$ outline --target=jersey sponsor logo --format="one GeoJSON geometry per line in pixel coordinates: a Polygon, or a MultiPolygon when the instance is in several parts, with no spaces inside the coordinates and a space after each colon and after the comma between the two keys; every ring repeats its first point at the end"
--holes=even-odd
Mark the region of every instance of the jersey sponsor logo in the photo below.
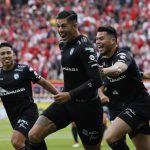
{"type": "Polygon", "coordinates": [[[81,45],[81,41],[76,42],[79,44],[77,45],[81,45]]]}
{"type": "Polygon", "coordinates": [[[106,63],[104,61],[102,64],[103,67],[107,67],[106,63]]]}
{"type": "Polygon", "coordinates": [[[108,57],[103,55],[101,56],[100,54],[102,60],[103,59],[107,59],[108,57]]]}
{"type": "Polygon", "coordinates": [[[87,86],[92,87],[92,83],[91,82],[87,84],[89,85],[87,86]]]}
{"type": "Polygon", "coordinates": [[[119,59],[126,59],[126,54],[124,53],[120,53],[117,55],[121,58],[119,59]]]}
{"type": "Polygon", "coordinates": [[[94,61],[92,60],[93,61],[88,61],[88,64],[93,63],[93,62],[97,63],[97,61],[95,59],[94,61]]]}
{"type": "Polygon", "coordinates": [[[7,92],[6,90],[1,87],[0,88],[0,92],[4,92],[2,93],[7,92]]]}
{"type": "Polygon", "coordinates": [[[23,72],[22,71],[24,70],[22,69],[15,69],[15,71],[23,72]]]}
{"type": "Polygon", "coordinates": [[[120,60],[116,61],[119,62],[125,63],[125,60],[120,60]]]}
{"type": "Polygon", "coordinates": [[[114,90],[112,92],[113,95],[119,95],[118,91],[114,90]]]}
{"type": "Polygon", "coordinates": [[[28,122],[26,120],[20,119],[19,119],[17,123],[19,124],[19,128],[22,128],[27,129],[27,126],[29,126],[28,122]]]}
{"type": "Polygon", "coordinates": [[[14,74],[14,79],[17,80],[19,79],[19,74],[17,73],[14,74]]]}
{"type": "Polygon", "coordinates": [[[83,129],[82,132],[82,134],[88,137],[89,139],[89,141],[91,141],[99,138],[99,135],[98,131],[89,131],[85,129],[83,129]]]}
{"type": "Polygon", "coordinates": [[[130,117],[133,118],[133,116],[136,116],[135,110],[134,112],[131,108],[127,108],[124,113],[125,114],[130,117]]]}
{"type": "Polygon", "coordinates": [[[72,55],[75,49],[76,48],[71,48],[70,53],[70,55],[72,55]]]}
{"type": "Polygon", "coordinates": [[[95,60],[95,56],[94,55],[90,55],[89,58],[91,60],[95,60]]]}
{"type": "Polygon", "coordinates": [[[80,40],[80,42],[84,43],[89,41],[87,39],[86,37],[82,37],[80,40]]]}
{"type": "Polygon", "coordinates": [[[88,130],[84,129],[83,128],[82,133],[83,135],[88,136],[88,130]]]}
{"type": "Polygon", "coordinates": [[[5,96],[18,93],[25,91],[25,88],[18,89],[10,91],[7,91],[1,87],[0,88],[0,96],[5,96]]]}
{"type": "Polygon", "coordinates": [[[120,56],[121,59],[125,59],[127,57],[123,56],[120,56]]]}
{"type": "Polygon", "coordinates": [[[122,56],[126,56],[126,54],[124,53],[119,53],[116,55],[120,56],[118,55],[122,56]]]}
{"type": "Polygon", "coordinates": [[[83,103],[89,101],[86,99],[75,99],[76,103],[77,102],[83,103]]]}
{"type": "Polygon", "coordinates": [[[34,75],[38,77],[36,78],[39,78],[39,76],[36,71],[34,71],[34,75]]]}
{"type": "Polygon", "coordinates": [[[78,68],[75,68],[63,67],[63,70],[75,72],[78,71],[78,68]]]}
{"type": "Polygon", "coordinates": [[[32,67],[29,67],[29,71],[31,72],[34,71],[32,67]]]}
{"type": "Polygon", "coordinates": [[[112,83],[113,82],[117,82],[127,77],[125,76],[127,75],[122,75],[122,76],[115,78],[107,77],[108,80],[112,83]]]}
{"type": "Polygon", "coordinates": [[[92,65],[91,66],[91,67],[100,66],[98,64],[94,64],[92,65]]]}
{"type": "Polygon", "coordinates": [[[87,43],[88,41],[89,40],[85,37],[82,37],[81,39],[76,42],[80,45],[83,43],[87,43]]]}
{"type": "Polygon", "coordinates": [[[18,68],[25,68],[27,66],[24,65],[18,64],[18,68]]]}
{"type": "Polygon", "coordinates": [[[86,51],[94,52],[94,48],[90,47],[86,47],[85,50],[86,51]]]}
{"type": "Polygon", "coordinates": [[[36,71],[34,71],[32,67],[29,67],[29,71],[32,72],[33,72],[37,79],[40,79],[41,77],[42,76],[38,75],[36,71]]]}

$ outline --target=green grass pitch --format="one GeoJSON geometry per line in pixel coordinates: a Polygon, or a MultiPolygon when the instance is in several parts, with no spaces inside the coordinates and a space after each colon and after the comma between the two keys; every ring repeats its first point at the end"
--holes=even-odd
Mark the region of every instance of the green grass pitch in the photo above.
{"type": "MultiPolygon", "coordinates": [[[[71,131],[71,126],[68,126],[68,127],[62,130],[56,132],[46,138],[46,142],[48,147],[48,149],[53,150],[83,150],[83,148],[80,143],[80,147],[76,148],[74,148],[72,147],[73,141],[71,131]]],[[[11,145],[10,138],[11,140],[12,129],[8,120],[9,119],[3,119],[5,120],[0,120],[0,150],[14,150],[12,146],[11,145]]],[[[104,139],[103,141],[102,150],[111,150],[107,145],[104,139]]],[[[128,138],[127,141],[130,146],[131,150],[133,150],[134,149],[132,144],[128,138]]]]}

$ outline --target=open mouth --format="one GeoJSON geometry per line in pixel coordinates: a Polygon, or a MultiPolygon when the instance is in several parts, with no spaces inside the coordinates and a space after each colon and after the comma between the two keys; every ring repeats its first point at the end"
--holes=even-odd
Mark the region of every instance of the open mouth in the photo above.
{"type": "Polygon", "coordinates": [[[66,36],[67,35],[63,34],[62,33],[61,38],[65,38],[66,36]]]}
{"type": "Polygon", "coordinates": [[[102,45],[98,45],[98,48],[99,50],[103,48],[103,46],[102,45]]]}
{"type": "Polygon", "coordinates": [[[60,36],[63,41],[67,36],[68,35],[64,33],[60,33],[60,36]]]}

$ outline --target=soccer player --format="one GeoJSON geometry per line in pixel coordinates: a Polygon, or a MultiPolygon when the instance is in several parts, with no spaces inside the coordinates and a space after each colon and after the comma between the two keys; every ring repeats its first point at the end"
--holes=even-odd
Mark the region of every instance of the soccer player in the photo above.
{"type": "Polygon", "coordinates": [[[64,78],[64,87],[63,91],[58,94],[54,96],[55,102],[49,106],[39,118],[36,123],[32,128],[29,133],[29,138],[33,143],[37,143],[44,139],[47,135],[65,127],[72,122],[76,123],[79,135],[83,144],[85,150],[99,150],[101,141],[102,119],[103,114],[102,111],[102,107],[98,95],[97,90],[101,85],[101,79],[98,67],[96,52],[92,44],[87,37],[82,35],[79,31],[77,25],[77,14],[73,11],[66,11],[64,10],[58,14],[56,20],[57,22],[58,32],[61,38],[61,51],[62,57],[61,62],[63,70],[64,78]]]}
{"type": "MultiPolygon", "coordinates": [[[[107,106],[109,110],[109,119],[112,123],[114,119],[125,109],[124,104],[124,103],[118,95],[113,95],[109,89],[105,83],[104,85],[106,86],[101,86],[103,87],[99,88],[98,92],[102,103],[103,104],[107,106]]],[[[127,144],[126,143],[126,136],[123,136],[118,142],[122,145],[123,149],[124,150],[124,149],[129,150],[129,148],[127,144]]]]}
{"type": "MultiPolygon", "coordinates": [[[[31,128],[37,119],[38,117],[38,110],[36,105],[34,102],[32,95],[32,91],[31,82],[36,83],[40,85],[47,90],[53,94],[57,94],[58,93],[54,86],[47,81],[36,73],[32,68],[26,65],[16,63],[15,58],[15,56],[12,45],[6,42],[4,42],[0,44],[0,60],[2,64],[0,68],[0,96],[7,113],[9,119],[12,127],[13,128],[13,132],[11,140],[11,142],[13,146],[16,150],[29,150],[28,145],[30,143],[26,144],[28,137],[28,133],[31,128]]],[[[45,141],[40,141],[42,142],[37,145],[39,147],[38,149],[34,148],[33,150],[47,150],[46,146],[45,141]]]]}
{"type": "Polygon", "coordinates": [[[108,129],[106,133],[106,140],[110,147],[114,150],[127,150],[122,143],[121,145],[119,141],[127,132],[134,143],[136,150],[150,150],[150,129],[149,125],[150,115],[150,97],[143,83],[139,70],[133,57],[131,53],[125,49],[119,48],[117,44],[117,35],[116,31],[113,27],[109,26],[103,26],[98,28],[96,39],[96,43],[99,50],[101,54],[99,60],[100,66],[100,70],[102,75],[106,76],[107,87],[111,93],[114,97],[121,97],[117,100],[122,102],[124,109],[116,118],[113,122],[108,129]]]}
{"type": "Polygon", "coordinates": [[[75,147],[79,147],[80,145],[79,146],[78,135],[77,127],[74,121],[73,123],[72,121],[71,125],[71,129],[74,141],[74,144],[71,146],[75,147]]]}

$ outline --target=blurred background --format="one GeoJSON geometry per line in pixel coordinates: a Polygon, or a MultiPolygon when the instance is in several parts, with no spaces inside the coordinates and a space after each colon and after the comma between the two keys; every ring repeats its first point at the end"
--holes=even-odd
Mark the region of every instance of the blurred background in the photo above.
{"type": "Polygon", "coordinates": [[[150,0],[67,0],[58,0],[60,1],[52,0],[0,0],[0,42],[5,40],[11,42],[15,49],[17,56],[19,62],[28,64],[32,66],[36,71],[47,79],[63,79],[60,64],[60,51],[58,47],[59,36],[58,36],[56,28],[56,22],[55,18],[59,11],[66,9],[72,9],[78,13],[79,17],[78,21],[79,23],[79,28],[81,32],[89,36],[89,37],[95,44],[95,39],[96,29],[101,25],[112,25],[117,29],[119,38],[118,42],[121,47],[126,47],[132,52],[141,71],[150,72],[150,6],[150,0]]]}
{"type": "MultiPolygon", "coordinates": [[[[45,78],[52,81],[57,88],[61,89],[63,85],[63,79],[62,70],[60,64],[60,59],[61,59],[59,47],[58,48],[59,36],[56,27],[56,22],[55,18],[59,11],[66,9],[67,10],[71,9],[77,12],[78,16],[79,30],[84,34],[86,34],[95,44],[95,37],[97,28],[102,25],[112,25],[117,31],[119,36],[118,41],[120,47],[126,47],[130,51],[131,51],[141,71],[146,72],[150,72],[150,0],[67,0],[0,0],[0,42],[4,41],[8,41],[12,44],[15,50],[17,57],[18,62],[27,64],[31,66],[41,75],[45,78]]],[[[49,101],[50,96],[46,91],[36,85],[32,88],[34,89],[34,96],[37,102],[49,101]]],[[[5,118],[4,111],[0,103],[0,119],[5,118]]],[[[150,89],[150,82],[145,80],[145,84],[148,89],[150,89]]],[[[40,103],[39,108],[43,110],[46,106],[40,103]]],[[[0,136],[1,140],[3,137],[0,136]]]]}

